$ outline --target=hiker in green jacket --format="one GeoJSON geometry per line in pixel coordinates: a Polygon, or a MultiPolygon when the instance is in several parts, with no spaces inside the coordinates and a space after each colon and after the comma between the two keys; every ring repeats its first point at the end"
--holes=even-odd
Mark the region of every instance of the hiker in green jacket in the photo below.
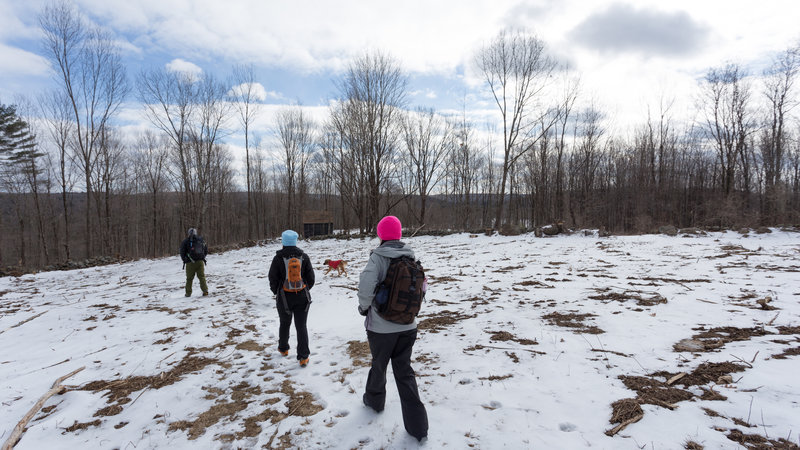
{"type": "Polygon", "coordinates": [[[208,296],[208,289],[206,281],[204,268],[206,263],[206,257],[208,252],[206,243],[195,228],[189,228],[187,237],[182,243],[180,247],[180,255],[184,263],[186,273],[185,296],[190,297],[192,293],[192,285],[194,276],[197,275],[203,295],[208,296]]]}

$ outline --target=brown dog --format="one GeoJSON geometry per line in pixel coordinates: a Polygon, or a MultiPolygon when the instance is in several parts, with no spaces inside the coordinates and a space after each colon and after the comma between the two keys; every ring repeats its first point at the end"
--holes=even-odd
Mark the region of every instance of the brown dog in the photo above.
{"type": "Polygon", "coordinates": [[[348,274],[346,268],[347,262],[343,260],[335,260],[325,259],[324,264],[328,266],[324,274],[326,275],[335,269],[340,277],[343,273],[346,277],[348,274]]]}

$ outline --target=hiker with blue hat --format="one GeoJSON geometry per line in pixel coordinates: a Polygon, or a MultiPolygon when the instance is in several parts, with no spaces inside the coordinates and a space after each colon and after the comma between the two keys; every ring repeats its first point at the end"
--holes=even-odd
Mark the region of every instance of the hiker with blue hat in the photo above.
{"type": "Polygon", "coordinates": [[[309,291],[314,285],[315,277],[310,258],[297,245],[298,234],[291,230],[286,230],[281,234],[282,249],[277,251],[269,270],[269,277],[270,288],[276,299],[276,305],[280,321],[278,350],[281,355],[288,356],[289,352],[289,337],[290,329],[293,319],[297,335],[297,359],[302,367],[308,365],[310,355],[308,333],[306,325],[311,299],[309,291]]]}

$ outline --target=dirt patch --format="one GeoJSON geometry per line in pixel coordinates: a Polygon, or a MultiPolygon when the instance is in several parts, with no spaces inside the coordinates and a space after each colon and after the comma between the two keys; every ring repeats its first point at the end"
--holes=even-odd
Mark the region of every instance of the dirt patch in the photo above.
{"type": "Polygon", "coordinates": [[[541,281],[533,280],[526,280],[516,284],[515,286],[525,287],[534,286],[544,288],[554,288],[555,286],[540,282],[541,281]]]}
{"type": "Polygon", "coordinates": [[[605,331],[593,325],[588,325],[582,322],[591,317],[596,317],[596,315],[588,313],[579,314],[577,313],[565,313],[553,312],[546,315],[542,316],[549,324],[569,328],[578,333],[595,334],[600,334],[605,333],[605,331]]]}
{"type": "Polygon", "coordinates": [[[783,351],[782,353],[778,354],[772,355],[772,358],[777,359],[786,359],[790,356],[796,356],[800,355],[800,347],[795,347],[783,351]]]}
{"type": "Polygon", "coordinates": [[[694,395],[687,391],[667,385],[666,383],[650,377],[634,376],[621,376],[619,377],[627,388],[637,392],[637,401],[641,404],[651,404],[664,407],[673,407],[675,403],[691,399],[694,395]]]}
{"type": "Polygon", "coordinates": [[[464,320],[476,317],[476,315],[468,315],[448,310],[444,310],[419,322],[417,328],[420,330],[436,333],[454,324],[464,320]]]}
{"type": "Polygon", "coordinates": [[[498,381],[507,379],[513,377],[513,374],[509,374],[500,376],[496,375],[492,375],[487,377],[479,377],[479,380],[494,381],[498,381]]]}
{"type": "Polygon", "coordinates": [[[449,276],[447,276],[437,277],[433,275],[427,274],[427,276],[431,281],[432,282],[436,282],[436,283],[440,282],[444,283],[451,282],[455,282],[460,281],[459,279],[449,276]]]}
{"type": "Polygon", "coordinates": [[[783,438],[775,440],[756,434],[746,434],[738,429],[731,429],[726,437],[732,441],[736,442],[746,448],[751,449],[769,449],[773,448],[788,449],[800,449],[800,446],[783,438]]]}
{"type": "Polygon", "coordinates": [[[174,342],[173,341],[173,337],[171,336],[169,337],[164,339],[160,339],[160,340],[154,342],[153,345],[162,345],[170,343],[174,342]]]}
{"type": "Polygon", "coordinates": [[[784,335],[791,335],[793,334],[800,335],[800,326],[778,326],[777,328],[779,332],[779,334],[784,335]]]}
{"type": "Polygon", "coordinates": [[[92,417],[98,417],[111,416],[119,414],[124,409],[119,405],[112,405],[101,409],[96,412],[92,417]]]}
{"type": "Polygon", "coordinates": [[[74,390],[99,392],[107,389],[108,403],[117,402],[119,406],[130,402],[130,394],[147,388],[156,389],[170,385],[182,379],[185,374],[201,370],[210,364],[219,364],[216,360],[204,357],[194,356],[191,352],[170,370],[151,376],[134,376],[123,379],[110,381],[102,380],[94,381],[73,389],[74,390]]]}
{"type": "Polygon", "coordinates": [[[86,429],[93,425],[95,427],[101,425],[101,421],[102,420],[98,419],[90,422],[80,423],[75,421],[73,425],[66,427],[62,434],[69,432],[73,432],[86,429]]]}
{"type": "Polygon", "coordinates": [[[196,420],[192,421],[183,420],[174,422],[169,425],[168,431],[176,431],[174,430],[188,431],[188,436],[189,440],[193,440],[203,435],[208,427],[214,425],[224,418],[233,416],[247,407],[247,403],[241,401],[237,402],[230,402],[213,405],[209,410],[200,414],[196,420]]]}
{"type": "Polygon", "coordinates": [[[346,343],[348,344],[347,352],[353,362],[353,366],[360,367],[367,367],[371,365],[371,350],[367,341],[359,341],[353,340],[346,343]]]}
{"type": "Polygon", "coordinates": [[[676,384],[680,384],[686,387],[691,386],[698,386],[710,383],[717,383],[720,378],[731,373],[740,372],[745,370],[746,366],[739,364],[730,362],[712,363],[706,363],[701,364],[690,373],[676,381],[676,384]]]}
{"type": "Polygon", "coordinates": [[[525,267],[524,265],[520,265],[518,266],[509,266],[493,270],[494,273],[506,273],[522,269],[526,268],[525,267]]]}
{"type": "Polygon", "coordinates": [[[287,416],[272,409],[267,409],[254,416],[248,417],[244,419],[244,430],[235,434],[236,439],[240,439],[248,437],[253,437],[257,436],[262,432],[262,428],[260,424],[268,420],[273,424],[279,422],[287,416]]]}
{"type": "MultiPolygon", "coordinates": [[[[171,431],[180,430],[188,432],[188,439],[193,440],[204,434],[207,428],[214,425],[222,420],[226,418],[234,419],[237,413],[245,409],[250,404],[252,396],[257,396],[262,394],[262,389],[258,386],[252,386],[246,382],[242,382],[237,385],[231,387],[231,393],[230,397],[232,401],[218,403],[212,406],[206,411],[202,413],[193,421],[185,420],[173,422],[169,425],[168,430],[171,431]]],[[[240,433],[252,433],[257,427],[260,433],[260,426],[256,426],[261,414],[251,418],[245,419],[245,431],[240,433]],[[251,419],[250,423],[247,419],[251,419]]],[[[210,387],[205,389],[211,392],[222,392],[222,389],[210,387]]],[[[277,416],[278,412],[272,413],[277,416]]]]}
{"type": "Polygon", "coordinates": [[[706,330],[702,327],[693,329],[699,332],[694,335],[691,340],[683,340],[673,346],[673,350],[677,352],[686,351],[706,352],[718,349],[730,342],[749,340],[752,337],[758,337],[772,334],[760,327],[744,328],[728,327],[717,327],[706,330]],[[682,342],[693,344],[689,347],[681,345],[682,342]]]}
{"type": "Polygon", "coordinates": [[[522,339],[515,337],[512,333],[505,331],[486,331],[487,333],[491,333],[490,340],[493,341],[501,341],[499,342],[512,341],[517,342],[523,345],[538,345],[538,342],[535,340],[526,339],[522,339]]]}
{"type": "Polygon", "coordinates": [[[644,414],[639,402],[635,399],[623,399],[612,403],[612,413],[610,423],[622,423],[644,414]]]}
{"type": "Polygon", "coordinates": [[[283,381],[280,391],[290,397],[286,405],[289,411],[288,415],[306,417],[311,416],[316,414],[324,409],[321,405],[314,403],[314,398],[311,393],[303,391],[295,391],[290,380],[287,379],[283,381]]]}
{"type": "Polygon", "coordinates": [[[260,352],[264,350],[265,346],[257,343],[253,340],[250,340],[237,344],[235,348],[239,350],[244,350],[260,352]]]}
{"type": "Polygon", "coordinates": [[[614,292],[607,288],[596,289],[601,293],[587,297],[590,299],[606,302],[615,301],[622,302],[626,302],[630,300],[636,301],[636,304],[640,306],[653,306],[658,304],[667,303],[667,299],[657,293],[649,293],[649,296],[644,296],[645,292],[626,290],[622,292],[614,292]]]}

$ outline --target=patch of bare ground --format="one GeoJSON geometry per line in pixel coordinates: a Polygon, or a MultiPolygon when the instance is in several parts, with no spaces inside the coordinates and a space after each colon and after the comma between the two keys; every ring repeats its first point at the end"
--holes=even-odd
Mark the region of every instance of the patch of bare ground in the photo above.
{"type": "Polygon", "coordinates": [[[515,337],[512,333],[505,331],[485,331],[491,334],[490,339],[492,341],[499,341],[503,342],[508,341],[512,341],[517,342],[523,345],[538,345],[538,341],[522,338],[522,339],[515,337]]]}
{"type": "Polygon", "coordinates": [[[700,444],[693,441],[686,441],[683,448],[687,450],[704,450],[704,446],[700,444]]]}
{"type": "Polygon", "coordinates": [[[308,417],[316,414],[324,409],[321,405],[314,403],[314,398],[311,393],[304,391],[296,391],[292,385],[291,381],[287,379],[283,381],[281,388],[281,392],[287,395],[289,398],[288,402],[285,404],[288,409],[288,416],[295,416],[308,417]]]}
{"type": "MultiPolygon", "coordinates": [[[[187,431],[189,440],[193,440],[204,434],[207,428],[225,419],[234,420],[237,414],[246,408],[251,402],[252,397],[261,395],[263,390],[258,386],[252,386],[246,382],[242,382],[237,385],[231,387],[230,401],[218,402],[202,413],[194,420],[181,420],[170,423],[167,430],[172,431],[178,430],[187,431]]],[[[281,416],[279,421],[286,415],[273,411],[268,413],[264,412],[245,419],[245,430],[236,434],[237,437],[252,436],[256,435],[262,430],[258,424],[268,418],[281,416]]],[[[203,388],[210,391],[219,392],[227,392],[217,388],[203,388]]],[[[228,439],[224,434],[220,439],[228,439]]]]}
{"type": "Polygon", "coordinates": [[[509,374],[505,375],[500,375],[502,376],[495,375],[491,375],[487,377],[481,377],[477,378],[480,380],[493,381],[499,381],[514,377],[513,376],[513,374],[509,374]]]}
{"type": "Polygon", "coordinates": [[[716,255],[708,256],[707,259],[713,259],[724,258],[736,255],[743,255],[745,256],[758,255],[762,248],[760,247],[756,250],[750,250],[740,245],[722,245],[720,249],[721,249],[723,253],[716,255]]]}
{"type": "Polygon", "coordinates": [[[715,350],[720,348],[726,344],[731,342],[748,340],[752,337],[759,337],[771,334],[762,327],[740,328],[728,326],[711,328],[707,330],[703,327],[699,327],[694,329],[697,333],[690,339],[684,339],[673,345],[673,351],[678,352],[688,351],[695,352],[706,352],[715,350]]]}
{"type": "Polygon", "coordinates": [[[657,293],[647,293],[640,291],[626,290],[622,292],[616,292],[610,291],[610,288],[598,288],[597,290],[600,294],[589,296],[588,298],[605,302],[614,301],[625,302],[629,300],[635,300],[637,305],[642,306],[652,306],[663,303],[667,303],[667,299],[657,293]],[[644,294],[650,294],[646,298],[644,294]]]}
{"type": "MultiPolygon", "coordinates": [[[[685,387],[705,385],[711,383],[718,383],[723,377],[732,373],[745,371],[747,367],[738,363],[728,362],[715,363],[707,362],[701,364],[691,372],[675,380],[674,384],[680,384],[685,387]]],[[[674,374],[667,372],[656,372],[650,376],[663,376],[670,378],[680,374],[674,374]]]]}
{"type": "Polygon", "coordinates": [[[641,404],[650,404],[665,407],[670,409],[674,409],[675,403],[691,399],[694,395],[690,392],[669,385],[661,381],[651,377],[633,376],[626,376],[624,375],[619,377],[627,388],[637,392],[637,401],[641,404]]]}
{"type": "Polygon", "coordinates": [[[366,367],[370,366],[371,352],[368,341],[361,341],[353,340],[347,342],[347,352],[353,362],[353,366],[360,367],[366,367]]]}
{"type": "Polygon", "coordinates": [[[516,284],[515,286],[524,287],[534,286],[542,288],[548,288],[546,289],[554,288],[555,286],[540,282],[541,281],[535,280],[525,280],[521,282],[516,284]]]}
{"type": "Polygon", "coordinates": [[[596,317],[596,315],[588,313],[579,314],[577,313],[565,313],[553,312],[541,317],[552,325],[569,328],[578,333],[595,334],[600,334],[605,333],[605,331],[593,325],[588,325],[582,322],[591,317],[596,317]]]}
{"type": "MultiPolygon", "coordinates": [[[[683,372],[675,374],[664,371],[655,372],[645,376],[634,376],[622,375],[618,377],[627,388],[636,392],[637,396],[632,399],[623,399],[612,404],[612,416],[610,420],[610,424],[621,423],[616,427],[605,433],[612,436],[629,424],[639,420],[645,414],[639,405],[644,404],[651,404],[673,410],[677,407],[677,403],[695,398],[695,393],[674,386],[681,383],[684,387],[705,385],[711,383],[718,383],[722,380],[729,379],[731,373],[745,370],[745,366],[729,362],[722,363],[702,363],[690,373],[683,372]]],[[[703,394],[700,398],[704,400],[727,400],[711,387],[701,388],[703,394]]],[[[708,416],[720,415],[712,410],[704,408],[708,416]]]]}
{"type": "Polygon", "coordinates": [[[501,268],[496,269],[491,272],[498,273],[506,273],[516,271],[522,269],[526,268],[525,267],[524,265],[520,265],[516,266],[508,266],[501,268]]]}
{"type": "Polygon", "coordinates": [[[95,412],[94,417],[98,417],[111,416],[119,414],[123,410],[122,406],[118,405],[110,405],[95,412]]]}
{"type": "Polygon", "coordinates": [[[461,281],[459,279],[449,276],[445,276],[437,277],[433,275],[427,274],[428,279],[433,283],[437,283],[439,282],[444,283],[461,281]]]}
{"type": "Polygon", "coordinates": [[[101,425],[101,419],[97,419],[90,422],[80,423],[76,420],[71,426],[65,428],[63,434],[70,432],[75,432],[81,430],[88,429],[91,425],[95,427],[101,425]]]}
{"type": "Polygon", "coordinates": [[[776,327],[781,335],[791,335],[793,334],[800,335],[800,326],[779,326],[777,327],[776,327]]]}
{"type": "Polygon", "coordinates": [[[265,346],[256,342],[253,340],[247,340],[247,341],[237,344],[235,348],[239,350],[244,350],[260,352],[264,350],[265,346]]]}
{"type": "Polygon", "coordinates": [[[783,438],[780,438],[776,440],[767,438],[757,434],[747,434],[736,428],[730,430],[726,437],[731,440],[748,449],[756,449],[760,450],[765,449],[800,449],[800,446],[783,438]]]}
{"type": "Polygon", "coordinates": [[[443,310],[432,316],[419,321],[417,329],[433,333],[437,333],[442,330],[454,324],[464,320],[476,317],[476,314],[469,315],[448,310],[443,310]]]}
{"type": "Polygon", "coordinates": [[[119,414],[123,405],[132,402],[129,394],[146,389],[158,389],[172,384],[182,379],[184,375],[201,370],[210,364],[219,364],[216,360],[204,357],[194,356],[191,352],[170,370],[151,376],[133,376],[123,379],[110,381],[102,380],[95,381],[70,389],[75,390],[99,392],[104,391],[109,391],[103,395],[108,397],[107,402],[117,404],[98,410],[94,416],[105,416],[119,414]]]}
{"type": "Polygon", "coordinates": [[[773,355],[772,356],[773,359],[786,359],[790,356],[796,356],[800,355],[800,347],[795,347],[783,351],[782,353],[773,355]]]}
{"type": "Polygon", "coordinates": [[[788,265],[782,266],[767,264],[760,264],[755,266],[755,269],[767,271],[772,272],[800,272],[800,266],[794,265],[788,265]]]}
{"type": "Polygon", "coordinates": [[[247,402],[240,401],[238,402],[231,402],[219,403],[212,406],[206,411],[202,413],[193,421],[183,420],[170,423],[168,427],[168,431],[177,431],[175,430],[187,431],[189,440],[193,440],[203,435],[208,427],[214,425],[224,418],[232,417],[237,413],[243,410],[247,407],[247,402]]]}

